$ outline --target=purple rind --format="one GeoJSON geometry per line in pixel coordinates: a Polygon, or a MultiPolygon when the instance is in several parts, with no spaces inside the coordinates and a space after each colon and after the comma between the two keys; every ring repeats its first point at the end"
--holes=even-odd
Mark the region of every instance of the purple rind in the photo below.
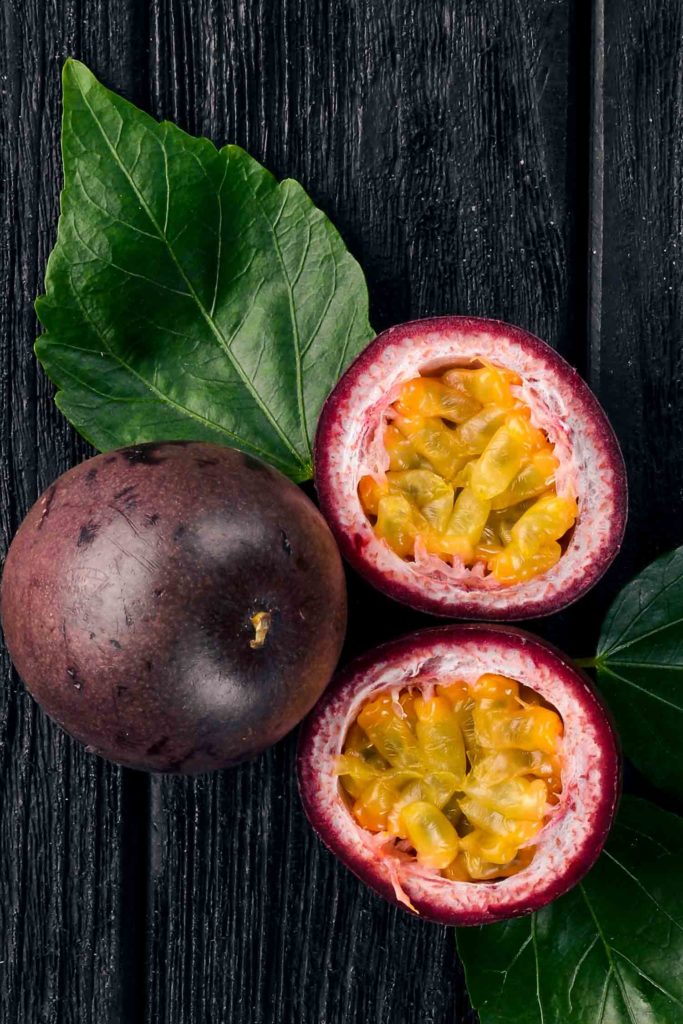
{"type": "MultiPolygon", "coordinates": [[[[627,476],[623,458],[616,436],[599,402],[575,369],[544,341],[521,328],[497,320],[452,316],[412,321],[391,328],[378,335],[350,366],[326,400],[319,420],[314,451],[315,482],[320,508],[328,522],[346,561],[375,587],[392,598],[417,610],[452,618],[481,618],[510,621],[547,616],[573,603],[597,583],[617,555],[623,539],[627,516],[627,476]],[[419,339],[435,333],[464,333],[485,331],[510,348],[516,345],[551,372],[563,394],[570,394],[573,405],[581,409],[581,420],[589,425],[592,441],[600,449],[602,465],[609,465],[613,479],[608,515],[609,528],[602,538],[596,530],[589,564],[559,590],[535,597],[524,597],[528,584],[521,583],[506,589],[507,602],[496,608],[483,591],[463,592],[444,581],[443,594],[435,597],[425,593],[414,579],[403,580],[379,570],[367,557],[367,547],[358,531],[349,531],[343,520],[339,490],[334,478],[334,466],[340,422],[344,410],[381,355],[392,347],[398,347],[406,338],[419,339]]],[[[500,365],[507,365],[504,351],[500,357],[500,365]]],[[[458,358],[458,350],[454,346],[452,358],[458,358]]],[[[361,416],[363,407],[355,399],[361,416]]],[[[501,591],[488,591],[498,597],[501,591]]],[[[552,579],[553,570],[546,577],[552,579]]]]}
{"type": "MultiPolygon", "coordinates": [[[[563,800],[561,813],[546,839],[540,839],[533,865],[511,878],[494,883],[451,883],[441,879],[438,894],[417,894],[408,882],[405,888],[417,914],[425,919],[456,927],[486,924],[534,912],[564,894],[581,880],[594,864],[605,843],[615,815],[621,789],[621,763],[617,737],[607,709],[587,676],[554,646],[513,626],[494,624],[467,624],[436,627],[399,638],[359,657],[338,674],[304,722],[298,743],[297,770],[302,805],[313,829],[325,845],[358,878],[390,902],[402,906],[385,868],[386,858],[368,856],[353,839],[359,830],[338,794],[334,803],[332,785],[338,786],[330,759],[320,758],[320,749],[326,742],[338,750],[349,723],[350,708],[369,675],[408,658],[425,658],[425,664],[432,663],[434,651],[476,649],[487,652],[496,647],[498,658],[527,660],[537,676],[549,673],[556,704],[565,704],[564,722],[573,716],[566,709],[578,711],[584,727],[574,735],[565,732],[564,748],[574,751],[572,759],[577,767],[588,746],[598,748],[590,755],[587,772],[574,778],[568,754],[563,765],[563,800]],[[539,858],[554,859],[559,859],[559,868],[540,880],[529,873],[539,858]],[[571,836],[577,829],[582,838],[567,856],[555,853],[563,835],[571,836]]],[[[526,685],[533,685],[533,678],[525,678],[526,685]]]]}
{"type": "Polygon", "coordinates": [[[197,775],[254,757],[294,728],[317,701],[337,665],[346,629],[346,594],[343,564],[328,525],[303,490],[266,463],[220,444],[170,441],[138,445],[97,455],[59,477],[28,512],[7,553],[0,590],[0,616],[8,651],[26,687],[48,715],[91,752],[130,768],[197,775]],[[254,617],[266,612],[267,632],[258,640],[254,617]]]}

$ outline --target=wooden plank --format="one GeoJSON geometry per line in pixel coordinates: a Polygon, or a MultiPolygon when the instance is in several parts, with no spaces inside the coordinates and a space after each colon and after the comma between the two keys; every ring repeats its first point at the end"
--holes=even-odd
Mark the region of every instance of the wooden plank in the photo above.
{"type": "MultiPolygon", "coordinates": [[[[579,349],[575,328],[577,228],[573,219],[577,149],[568,102],[569,60],[577,27],[565,0],[443,0],[422,4],[407,0],[153,0],[151,11],[150,77],[153,113],[176,119],[189,130],[244,145],[278,175],[298,177],[336,222],[368,273],[376,328],[426,314],[465,312],[499,316],[532,328],[572,357],[579,349]]],[[[317,842],[303,818],[294,781],[294,739],[289,739],[251,765],[206,779],[155,781],[153,791],[149,1024],[250,1024],[451,1023],[471,1021],[450,933],[390,908],[349,875],[317,842]]],[[[353,583],[349,653],[428,621],[353,583]]]]}
{"type": "Polygon", "coordinates": [[[588,609],[594,608],[596,624],[617,588],[658,554],[682,543],[681,514],[683,507],[683,208],[683,7],[682,0],[601,0],[595,6],[594,127],[591,259],[590,382],[603,402],[621,441],[629,472],[630,516],[624,550],[603,584],[590,595],[588,609]]]}
{"type": "MultiPolygon", "coordinates": [[[[134,873],[124,895],[123,876],[126,864],[126,809],[138,803],[137,785],[116,768],[87,755],[41,714],[12,672],[4,647],[1,655],[0,732],[0,1020],[21,1024],[80,1024],[91,1020],[135,1024],[136,979],[122,987],[121,975],[134,942],[127,899],[136,897],[134,873]]],[[[60,68],[66,54],[83,56],[115,86],[134,94],[138,28],[134,0],[109,6],[94,1],[4,3],[0,17],[0,80],[3,84],[2,125],[2,212],[0,334],[0,540],[2,555],[27,508],[56,476],[87,453],[54,406],[50,390],[38,369],[31,349],[37,327],[31,303],[40,291],[46,258],[55,236],[60,178],[59,144],[60,68]]]]}

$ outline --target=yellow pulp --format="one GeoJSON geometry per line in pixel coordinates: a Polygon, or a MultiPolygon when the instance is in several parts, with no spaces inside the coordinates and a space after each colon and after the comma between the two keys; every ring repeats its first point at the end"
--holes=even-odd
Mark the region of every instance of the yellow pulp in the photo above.
{"type": "Polygon", "coordinates": [[[422,865],[456,881],[480,881],[508,877],[528,865],[534,856],[533,840],[542,827],[561,790],[560,743],[563,730],[561,718],[532,691],[501,675],[485,674],[473,684],[457,681],[447,686],[436,686],[429,697],[416,690],[404,690],[397,701],[391,694],[381,694],[365,704],[350,729],[336,767],[350,810],[359,825],[375,833],[387,833],[422,865]]]}
{"type": "Polygon", "coordinates": [[[438,377],[421,377],[405,382],[385,429],[384,442],[391,463],[384,477],[364,476],[359,482],[359,498],[376,532],[400,557],[413,558],[417,540],[432,554],[450,561],[457,558],[469,567],[482,562],[486,570],[502,585],[516,584],[548,571],[562,555],[560,542],[578,517],[575,498],[557,495],[553,480],[559,462],[545,433],[531,424],[529,409],[514,398],[510,387],[521,382],[513,372],[490,364],[475,368],[452,368],[438,377]]]}

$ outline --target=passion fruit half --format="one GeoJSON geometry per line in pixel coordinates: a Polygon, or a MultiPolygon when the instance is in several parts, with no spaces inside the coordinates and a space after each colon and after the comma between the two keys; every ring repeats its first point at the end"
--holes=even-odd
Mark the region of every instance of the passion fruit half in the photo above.
{"type": "Polygon", "coordinates": [[[575,885],[594,863],[607,837],[619,797],[620,763],[616,737],[604,707],[586,676],[559,651],[514,627],[475,624],[429,629],[394,641],[356,660],[333,682],[304,723],[298,754],[299,786],[306,814],[321,839],[353,873],[386,898],[427,919],[451,925],[482,924],[535,911],[575,885]]]}
{"type": "Polygon", "coordinates": [[[376,338],[346,372],[324,405],[316,438],[315,473],[320,505],[347,560],[377,588],[417,609],[455,618],[519,619],[549,614],[573,602],[594,584],[614,559],[623,538],[627,505],[626,473],[618,443],[601,407],[578,373],[544,342],[521,329],[495,320],[448,317],[411,322],[388,330],[376,338]]]}

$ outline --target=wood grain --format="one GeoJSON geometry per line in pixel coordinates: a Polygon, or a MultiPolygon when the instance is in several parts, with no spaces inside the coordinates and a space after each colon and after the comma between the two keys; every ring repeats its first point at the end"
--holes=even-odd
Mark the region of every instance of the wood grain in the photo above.
{"type": "MultiPolygon", "coordinates": [[[[242,143],[278,175],[298,177],[335,221],[368,275],[375,327],[418,316],[456,312],[500,316],[540,333],[588,374],[624,445],[631,478],[631,520],[624,555],[600,586],[574,609],[534,627],[575,654],[589,654],[606,605],[620,584],[658,552],[679,542],[683,500],[681,323],[683,0],[593,0],[594,25],[577,0],[168,0],[5,0],[0,17],[2,182],[0,246],[0,543],[3,552],[26,509],[53,477],[87,453],[57,412],[31,353],[36,323],[32,308],[55,232],[59,184],[59,67],[68,52],[85,60],[102,79],[151,111],[217,141],[242,143]]],[[[194,780],[152,780],[147,780],[92,760],[45,720],[12,674],[3,650],[0,736],[0,1022],[23,1024],[248,1024],[453,1023],[472,1022],[450,933],[389,908],[340,867],[311,834],[295,792],[293,736],[244,768],[194,780]]],[[[350,580],[351,626],[346,656],[428,622],[350,580]]]]}
{"type": "MultiPolygon", "coordinates": [[[[570,3],[508,0],[335,2],[331,0],[194,0],[153,0],[150,21],[151,112],[177,120],[188,130],[243,145],[279,176],[296,176],[335,221],[368,274],[375,327],[434,313],[468,312],[499,316],[532,328],[571,356],[577,349],[572,258],[576,250],[575,163],[568,65],[575,27],[570,3]]],[[[227,1021],[254,1024],[451,1023],[471,1021],[451,933],[390,908],[349,875],[315,840],[302,815],[294,781],[292,737],[250,766],[194,781],[164,780],[154,782],[148,1020],[153,1024],[198,1024],[227,1021]]],[[[427,621],[353,582],[348,654],[427,621]]]]}
{"type": "MultiPolygon", "coordinates": [[[[574,655],[594,654],[605,611],[621,587],[657,555],[683,542],[680,524],[683,505],[683,346],[683,281],[680,249],[683,244],[682,174],[683,140],[683,1],[597,0],[593,5],[593,39],[589,102],[591,117],[588,237],[588,335],[583,373],[603,404],[621,443],[629,477],[629,519],[622,553],[600,583],[573,609],[561,616],[559,642],[574,655]]],[[[654,796],[640,779],[630,781],[643,795],[654,796]]]]}
{"type": "Polygon", "coordinates": [[[608,0],[597,8],[605,40],[604,57],[596,69],[595,88],[598,128],[595,139],[596,214],[593,243],[593,293],[591,355],[591,381],[601,397],[623,445],[629,471],[631,510],[625,552],[613,575],[616,581],[627,578],[658,554],[682,542],[683,480],[683,199],[683,4],[680,0],[631,2],[608,0]]]}
{"type": "MultiPolygon", "coordinates": [[[[122,980],[128,943],[122,920],[128,894],[123,875],[127,863],[125,810],[137,800],[120,770],[89,757],[39,712],[11,670],[3,647],[1,657],[0,736],[0,1021],[21,1024],[81,1024],[86,1021],[132,1022],[136,1019],[129,992],[122,980]]],[[[39,0],[4,3],[0,17],[0,80],[3,84],[2,123],[2,210],[0,336],[0,542],[3,555],[20,518],[49,482],[87,452],[53,405],[50,389],[38,371],[32,350],[36,327],[32,301],[40,291],[45,263],[55,236],[60,172],[59,157],[60,68],[65,55],[75,51],[107,67],[110,82],[131,92],[135,78],[135,3],[44,3],[39,0]]]]}

